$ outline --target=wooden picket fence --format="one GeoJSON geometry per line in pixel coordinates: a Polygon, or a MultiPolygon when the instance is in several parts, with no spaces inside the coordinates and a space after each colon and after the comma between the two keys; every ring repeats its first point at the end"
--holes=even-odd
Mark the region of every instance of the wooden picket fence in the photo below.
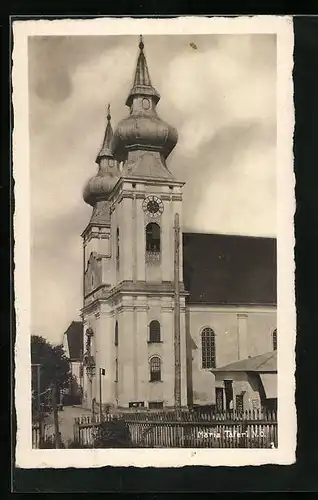
{"type": "MultiPolygon", "coordinates": [[[[109,421],[115,419],[123,419],[129,427],[133,447],[150,448],[172,448],[176,447],[187,448],[268,448],[277,447],[278,443],[277,430],[277,412],[267,412],[260,410],[254,410],[240,413],[234,411],[226,413],[182,411],[179,415],[176,411],[161,411],[155,412],[151,411],[129,412],[113,415],[109,414],[103,416],[103,421],[109,421]]],[[[82,446],[94,446],[94,434],[100,422],[100,418],[96,414],[95,421],[89,416],[83,416],[75,419],[74,430],[74,440],[82,446]]]]}
{"type": "MultiPolygon", "coordinates": [[[[39,422],[34,422],[32,425],[32,448],[36,449],[41,448],[40,437],[40,426],[39,422]]],[[[43,440],[46,441],[46,440],[54,437],[54,430],[52,425],[48,425],[44,424],[43,427],[43,440]]]]}

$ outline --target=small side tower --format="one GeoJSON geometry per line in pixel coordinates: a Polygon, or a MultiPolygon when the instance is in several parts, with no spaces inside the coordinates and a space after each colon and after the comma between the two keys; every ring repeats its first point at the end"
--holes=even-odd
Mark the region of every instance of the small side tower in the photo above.
{"type": "Polygon", "coordinates": [[[113,136],[113,132],[111,124],[110,105],[108,105],[107,114],[107,123],[104,138],[101,149],[98,154],[96,160],[98,171],[96,175],[89,179],[84,189],[83,196],[84,201],[93,207],[92,216],[82,235],[83,241],[83,308],[82,313],[84,328],[84,363],[85,367],[84,374],[84,403],[91,408],[93,399],[96,399],[98,391],[98,374],[100,367],[105,365],[105,346],[101,345],[104,340],[99,333],[102,328],[101,322],[97,321],[100,317],[100,298],[105,297],[111,287],[112,281],[111,265],[110,218],[109,195],[118,180],[118,174],[117,163],[114,159],[111,150],[111,143],[113,136]]]}

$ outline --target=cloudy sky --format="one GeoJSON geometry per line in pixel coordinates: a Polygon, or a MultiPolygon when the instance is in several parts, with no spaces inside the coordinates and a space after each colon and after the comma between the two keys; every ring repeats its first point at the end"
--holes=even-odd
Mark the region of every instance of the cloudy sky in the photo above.
{"type": "MultiPolygon", "coordinates": [[[[276,182],[275,178],[276,128],[276,41],[274,35],[250,35],[158,36],[144,37],[147,61],[153,84],[162,96],[157,108],[160,116],[178,129],[179,142],[169,159],[169,167],[176,177],[186,182],[184,190],[184,231],[233,233],[260,236],[276,236],[276,182]]],[[[53,342],[60,342],[69,323],[79,318],[79,311],[82,304],[82,244],[80,235],[89,219],[91,210],[82,200],[82,189],[87,179],[96,172],[95,158],[102,141],[106,119],[106,105],[110,101],[113,126],[129,113],[125,101],[131,86],[138,52],[138,39],[134,36],[88,36],[58,37],[50,36],[29,38],[29,81],[32,248],[32,334],[44,335],[53,342]]]]}

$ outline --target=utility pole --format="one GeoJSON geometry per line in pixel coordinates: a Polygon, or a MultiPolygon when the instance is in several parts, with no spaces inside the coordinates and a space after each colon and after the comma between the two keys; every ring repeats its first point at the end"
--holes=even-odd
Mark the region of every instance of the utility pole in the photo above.
{"type": "Polygon", "coordinates": [[[178,413],[181,409],[181,370],[180,337],[180,281],[179,277],[180,271],[180,237],[179,214],[175,213],[174,230],[174,250],[175,248],[174,257],[174,290],[175,288],[174,297],[174,345],[175,367],[175,388],[174,392],[175,402],[175,408],[178,413]]]}
{"type": "Polygon", "coordinates": [[[57,389],[56,384],[52,384],[52,403],[54,420],[55,440],[55,447],[58,449],[62,448],[61,447],[61,436],[59,430],[58,410],[57,407],[57,389]]]}
{"type": "Polygon", "coordinates": [[[102,400],[102,376],[106,375],[105,374],[105,369],[101,368],[99,370],[99,400],[100,422],[102,422],[103,418],[102,400]]]}
{"type": "Polygon", "coordinates": [[[80,378],[79,376],[80,384],[80,395],[81,397],[80,404],[83,405],[84,385],[84,372],[83,353],[83,349],[81,349],[80,352],[80,374],[79,372],[80,378]]]}

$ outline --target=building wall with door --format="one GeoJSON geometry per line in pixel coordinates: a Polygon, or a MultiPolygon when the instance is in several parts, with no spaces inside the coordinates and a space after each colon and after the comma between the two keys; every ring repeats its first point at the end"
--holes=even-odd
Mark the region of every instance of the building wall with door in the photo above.
{"type": "Polygon", "coordinates": [[[218,400],[217,410],[227,410],[231,409],[236,410],[246,410],[261,409],[261,393],[260,380],[258,374],[255,374],[243,372],[232,372],[224,373],[220,372],[215,375],[215,381],[214,390],[218,400]],[[232,388],[232,393],[230,396],[230,392],[227,387],[227,382],[231,382],[232,388]],[[233,402],[230,407],[231,398],[233,402]],[[223,403],[222,400],[222,395],[223,397],[223,403]]]}

